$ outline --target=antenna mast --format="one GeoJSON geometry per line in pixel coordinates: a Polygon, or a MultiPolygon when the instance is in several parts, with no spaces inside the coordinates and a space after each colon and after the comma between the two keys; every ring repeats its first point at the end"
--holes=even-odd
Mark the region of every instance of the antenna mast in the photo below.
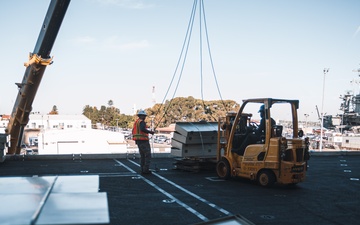
{"type": "Polygon", "coordinates": [[[154,106],[156,104],[155,93],[155,86],[152,86],[152,102],[154,106]]]}

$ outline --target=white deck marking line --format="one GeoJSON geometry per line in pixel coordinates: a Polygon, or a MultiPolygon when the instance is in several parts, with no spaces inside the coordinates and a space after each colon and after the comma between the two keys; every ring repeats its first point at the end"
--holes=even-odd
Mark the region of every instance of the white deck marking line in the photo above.
{"type": "MultiPolygon", "coordinates": [[[[350,178],[351,181],[359,181],[360,179],[358,178],[350,178]]],[[[350,173],[353,171],[349,170],[344,170],[344,172],[350,173]]],[[[346,164],[339,164],[342,166],[349,166],[346,164]]],[[[345,160],[340,160],[340,162],[348,162],[345,160]]]]}
{"type": "Polygon", "coordinates": [[[178,204],[186,209],[195,215],[199,218],[204,221],[208,221],[208,218],[203,215],[197,211],[181,201],[175,197],[158,186],[149,180],[142,176],[145,182],[146,182],[165,195],[169,198],[173,200],[178,203],[178,204]]]}
{"type": "Polygon", "coordinates": [[[103,178],[110,177],[129,177],[129,176],[133,177],[135,175],[131,173],[132,174],[114,174],[106,175],[108,174],[102,175],[100,173],[99,177],[103,178]]]}
{"type": "Polygon", "coordinates": [[[119,161],[115,159],[113,160],[115,161],[119,164],[124,167],[129,171],[132,173],[137,173],[129,167],[125,165],[119,161]]]}
{"type": "MultiPolygon", "coordinates": [[[[163,180],[167,182],[177,188],[188,194],[202,202],[210,206],[211,207],[216,209],[226,215],[232,215],[230,212],[214,204],[199,196],[191,192],[184,188],[169,180],[156,173],[153,172],[154,175],[163,180]]],[[[134,164],[138,166],[140,166],[139,164],[133,161],[128,159],[128,161],[129,161],[134,164]]]]}
{"type": "MultiPolygon", "coordinates": [[[[140,175],[137,175],[140,177],[146,182],[156,189],[160,192],[167,196],[169,198],[173,200],[181,206],[195,215],[203,221],[208,221],[209,219],[189,206],[178,199],[155,184],[149,180],[144,177],[140,175]]],[[[136,172],[119,161],[115,159],[114,159],[116,162],[123,166],[128,170],[131,172],[136,173],[136,172]]],[[[129,161],[133,163],[135,163],[130,160],[129,161]]],[[[139,166],[138,163],[137,165],[139,166]]]]}

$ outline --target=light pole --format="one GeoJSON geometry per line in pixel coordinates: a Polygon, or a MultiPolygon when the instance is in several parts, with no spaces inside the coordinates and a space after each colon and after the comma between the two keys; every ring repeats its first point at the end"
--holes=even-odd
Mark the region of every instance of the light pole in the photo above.
{"type": "Polygon", "coordinates": [[[119,119],[116,119],[116,131],[118,132],[119,131],[118,124],[119,119]]]}
{"type": "Polygon", "coordinates": [[[305,118],[306,118],[305,121],[305,130],[304,128],[305,132],[305,136],[307,132],[307,121],[309,114],[304,114],[305,118]]]}
{"type": "Polygon", "coordinates": [[[320,136],[320,145],[319,150],[322,151],[323,145],[323,133],[324,117],[324,112],[323,114],[324,106],[324,102],[325,86],[325,81],[326,75],[329,71],[329,68],[324,68],[323,72],[324,74],[323,81],[323,85],[322,100],[321,117],[321,126],[320,133],[321,131],[320,136]]]}

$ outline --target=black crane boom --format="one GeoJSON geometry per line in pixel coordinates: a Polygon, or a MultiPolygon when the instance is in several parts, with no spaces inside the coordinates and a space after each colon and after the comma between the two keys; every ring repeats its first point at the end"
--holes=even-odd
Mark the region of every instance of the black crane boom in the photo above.
{"type": "Polygon", "coordinates": [[[8,154],[20,154],[20,149],[24,128],[27,124],[29,120],[29,115],[32,109],[32,105],[39,86],[47,65],[51,64],[52,60],[50,54],[59,30],[68,7],[70,3],[70,0],[52,0],[50,4],[39,34],[34,50],[30,55],[29,62],[25,63],[26,69],[21,83],[16,84],[19,89],[17,97],[12,111],[10,120],[7,128],[6,133],[10,135],[10,146],[8,149],[8,154]]]}

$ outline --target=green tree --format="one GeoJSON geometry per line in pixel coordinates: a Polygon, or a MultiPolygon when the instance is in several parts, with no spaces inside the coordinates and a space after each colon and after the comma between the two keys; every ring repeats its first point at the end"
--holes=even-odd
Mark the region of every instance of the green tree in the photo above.
{"type": "MultiPolygon", "coordinates": [[[[147,124],[150,125],[152,120],[154,127],[165,127],[177,122],[197,122],[203,120],[211,122],[217,121],[219,117],[224,117],[228,111],[237,111],[240,105],[232,100],[218,100],[204,101],[200,99],[196,99],[191,96],[187,97],[178,97],[170,100],[166,100],[164,104],[157,103],[150,108],[144,109],[148,115],[146,119],[147,124]]],[[[113,106],[113,101],[109,99],[108,106],[102,105],[99,109],[93,106],[87,105],[83,108],[83,114],[92,120],[92,124],[100,123],[107,127],[118,127],[127,129],[131,129],[137,117],[136,115],[129,115],[121,114],[119,109],[113,106]]]]}
{"type": "Polygon", "coordinates": [[[178,97],[171,100],[166,100],[164,104],[155,104],[152,108],[146,109],[149,116],[154,116],[154,122],[156,127],[164,127],[168,126],[172,123],[181,122],[195,122],[203,120],[211,122],[217,121],[219,117],[224,117],[227,111],[237,111],[239,108],[239,104],[232,100],[223,100],[225,101],[218,100],[204,101],[200,99],[196,99],[191,96],[187,97],[178,97]]]}
{"type": "Polygon", "coordinates": [[[116,127],[117,125],[121,128],[129,128],[132,124],[133,116],[123,115],[125,114],[120,114],[120,110],[118,108],[114,107],[113,106],[113,101],[110,100],[108,103],[108,108],[104,105],[100,106],[100,110],[93,106],[87,105],[83,108],[83,115],[84,115],[90,119],[92,124],[94,128],[96,123],[101,123],[105,128],[108,127],[116,127]]]}

